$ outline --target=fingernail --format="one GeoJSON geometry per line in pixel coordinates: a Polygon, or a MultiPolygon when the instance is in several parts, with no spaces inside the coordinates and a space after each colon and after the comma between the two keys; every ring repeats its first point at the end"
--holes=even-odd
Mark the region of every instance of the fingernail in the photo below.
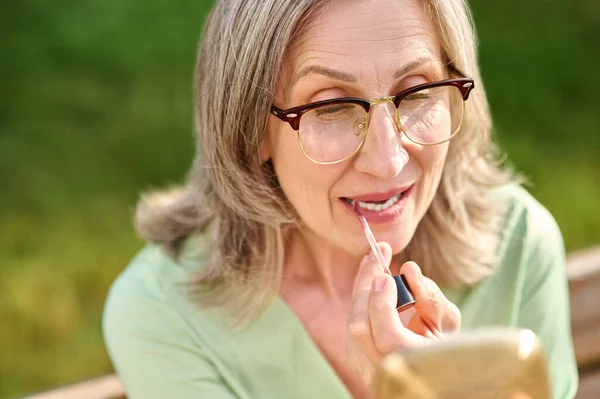
{"type": "Polygon", "coordinates": [[[387,279],[383,276],[377,276],[373,278],[372,290],[375,292],[380,292],[384,289],[387,279]]]}

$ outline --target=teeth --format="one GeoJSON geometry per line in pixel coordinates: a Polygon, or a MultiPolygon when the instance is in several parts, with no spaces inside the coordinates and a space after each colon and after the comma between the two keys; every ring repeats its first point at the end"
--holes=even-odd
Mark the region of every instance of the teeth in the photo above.
{"type": "Polygon", "coordinates": [[[373,211],[381,211],[386,209],[390,207],[399,201],[402,196],[402,193],[401,193],[387,200],[385,203],[379,204],[367,202],[358,201],[358,203],[361,208],[373,211]]]}

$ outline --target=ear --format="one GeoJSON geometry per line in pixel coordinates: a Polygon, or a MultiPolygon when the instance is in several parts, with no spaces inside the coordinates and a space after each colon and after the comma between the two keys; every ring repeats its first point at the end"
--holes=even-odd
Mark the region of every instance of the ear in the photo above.
{"type": "Polygon", "coordinates": [[[259,159],[260,163],[263,163],[271,159],[271,148],[268,136],[269,135],[265,134],[259,146],[258,151],[259,159]]]}

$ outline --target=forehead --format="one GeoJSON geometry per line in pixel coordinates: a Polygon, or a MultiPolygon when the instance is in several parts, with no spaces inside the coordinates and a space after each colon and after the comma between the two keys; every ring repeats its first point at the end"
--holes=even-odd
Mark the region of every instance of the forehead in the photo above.
{"type": "Polygon", "coordinates": [[[390,72],[417,59],[428,58],[441,63],[440,46],[436,30],[419,0],[345,0],[330,2],[313,17],[301,34],[289,47],[284,64],[285,75],[292,80],[299,70],[311,64],[327,65],[329,67],[339,67],[358,76],[375,73],[385,76],[386,72],[390,72]]]}

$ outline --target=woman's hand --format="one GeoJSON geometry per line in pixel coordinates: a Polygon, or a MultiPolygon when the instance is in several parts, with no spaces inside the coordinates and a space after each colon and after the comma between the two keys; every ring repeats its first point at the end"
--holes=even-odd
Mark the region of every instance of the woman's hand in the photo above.
{"type": "MultiPolygon", "coordinates": [[[[416,303],[414,307],[408,311],[414,313],[405,328],[396,309],[396,287],[392,276],[384,273],[371,252],[362,261],[353,287],[353,300],[348,324],[347,337],[349,358],[354,368],[360,374],[367,385],[371,384],[372,376],[382,359],[391,352],[402,348],[426,345],[441,339],[442,335],[460,330],[461,318],[459,309],[445,297],[438,286],[430,279],[423,276],[417,264],[413,262],[407,262],[400,268],[400,273],[404,274],[412,291],[416,303]]],[[[388,243],[378,243],[388,265],[391,261],[391,249],[388,243]]]]}

